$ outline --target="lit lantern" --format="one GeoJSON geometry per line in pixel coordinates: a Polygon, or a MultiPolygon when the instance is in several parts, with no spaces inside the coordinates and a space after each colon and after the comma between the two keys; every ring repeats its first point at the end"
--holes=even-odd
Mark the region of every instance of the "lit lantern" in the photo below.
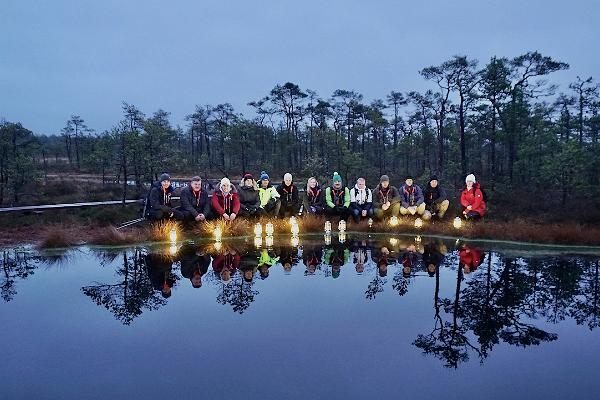
{"type": "Polygon", "coordinates": [[[266,247],[271,248],[272,248],[274,243],[274,239],[273,236],[266,236],[265,239],[265,243],[266,247]]]}
{"type": "Polygon", "coordinates": [[[325,245],[331,245],[331,240],[332,238],[330,234],[326,234],[325,233],[324,238],[325,245]]]}
{"type": "Polygon", "coordinates": [[[217,241],[214,243],[214,247],[216,251],[220,251],[222,247],[222,243],[221,241],[217,241]]]}
{"type": "Polygon", "coordinates": [[[399,242],[397,238],[392,237],[392,238],[389,239],[390,245],[394,246],[394,247],[398,245],[399,242]]]}
{"type": "Polygon", "coordinates": [[[368,220],[368,227],[371,228],[373,227],[373,220],[374,219],[370,218],[368,220]]]}
{"type": "Polygon", "coordinates": [[[175,256],[178,250],[178,249],[177,245],[173,244],[169,246],[169,253],[171,256],[175,256]]]}
{"type": "Polygon", "coordinates": [[[218,225],[217,225],[214,230],[214,235],[215,239],[217,242],[221,241],[222,237],[222,230],[220,226],[218,225]]]}
{"type": "Polygon", "coordinates": [[[260,223],[256,223],[254,227],[254,233],[256,237],[261,237],[262,235],[262,225],[260,223]]]}
{"type": "Polygon", "coordinates": [[[260,248],[262,245],[262,237],[260,236],[255,236],[254,239],[254,245],[256,248],[260,248]]]}
{"type": "Polygon", "coordinates": [[[292,225],[291,230],[292,235],[293,235],[297,236],[299,233],[299,226],[297,224],[293,224],[295,225],[292,225]]]}
{"type": "Polygon", "coordinates": [[[177,240],[177,231],[174,229],[172,229],[169,233],[169,238],[170,242],[176,242],[177,240]]]}
{"type": "Polygon", "coordinates": [[[394,216],[392,216],[389,221],[390,225],[393,226],[397,226],[399,222],[398,219],[398,217],[394,216]]]}
{"type": "Polygon", "coordinates": [[[324,231],[327,233],[331,233],[332,227],[331,223],[330,221],[326,221],[325,224],[324,231]]]}
{"type": "Polygon", "coordinates": [[[421,229],[423,225],[423,220],[419,217],[415,219],[415,223],[414,224],[415,228],[420,229],[421,229]]]}
{"type": "Polygon", "coordinates": [[[346,230],[346,221],[342,220],[340,220],[338,226],[338,230],[341,232],[345,232],[346,230]]]}
{"type": "Polygon", "coordinates": [[[462,221],[460,217],[456,217],[453,222],[453,225],[455,229],[460,229],[462,226],[462,221]]]}
{"type": "Polygon", "coordinates": [[[415,242],[417,243],[421,243],[422,239],[421,236],[416,236],[415,238],[415,242]]]}
{"type": "Polygon", "coordinates": [[[346,235],[345,231],[341,231],[338,236],[339,243],[344,243],[346,240],[346,235]]]}
{"type": "Polygon", "coordinates": [[[291,237],[291,246],[294,247],[298,247],[299,245],[299,237],[295,235],[291,237]]]}
{"type": "Polygon", "coordinates": [[[265,226],[265,232],[267,236],[272,236],[274,232],[274,227],[272,222],[268,222],[265,226]]]}
{"type": "Polygon", "coordinates": [[[295,216],[291,216],[289,220],[290,225],[292,226],[297,224],[297,220],[295,216]]]}

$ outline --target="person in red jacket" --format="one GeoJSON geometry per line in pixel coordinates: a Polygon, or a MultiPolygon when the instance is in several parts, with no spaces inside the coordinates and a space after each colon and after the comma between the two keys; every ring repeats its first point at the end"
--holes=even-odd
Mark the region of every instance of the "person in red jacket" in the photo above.
{"type": "Polygon", "coordinates": [[[463,214],[466,219],[478,219],[484,216],[486,206],[480,186],[476,181],[474,174],[469,174],[466,178],[466,188],[462,191],[460,201],[463,208],[463,214]]]}
{"type": "Polygon", "coordinates": [[[480,249],[463,244],[459,250],[459,260],[461,265],[463,269],[466,274],[473,272],[480,266],[483,260],[482,257],[482,253],[480,249]]]}
{"type": "Polygon", "coordinates": [[[230,180],[227,178],[223,178],[218,189],[213,192],[211,203],[213,209],[219,217],[221,217],[227,221],[234,221],[240,209],[240,203],[238,195],[233,189],[230,180]]]}

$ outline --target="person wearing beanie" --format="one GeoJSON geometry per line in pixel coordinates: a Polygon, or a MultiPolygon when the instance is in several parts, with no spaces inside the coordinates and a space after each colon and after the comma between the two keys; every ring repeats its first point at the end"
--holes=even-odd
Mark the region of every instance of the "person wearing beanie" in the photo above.
{"type": "Polygon", "coordinates": [[[405,180],[405,184],[401,187],[400,192],[401,200],[400,213],[403,215],[418,215],[422,216],[424,220],[428,220],[431,218],[431,214],[426,211],[426,205],[425,205],[423,193],[420,187],[414,183],[412,176],[407,176],[405,180]]]}
{"type": "Polygon", "coordinates": [[[298,191],[297,186],[293,184],[292,180],[292,176],[289,172],[284,175],[283,182],[276,189],[280,197],[281,204],[280,209],[279,215],[283,218],[293,216],[299,213],[300,205],[300,200],[298,191]]]}
{"type": "Polygon", "coordinates": [[[482,218],[485,213],[486,205],[482,191],[479,183],[477,183],[474,174],[470,174],[465,178],[466,186],[461,193],[460,202],[463,209],[463,214],[464,218],[474,220],[482,218]]]}
{"type": "Polygon", "coordinates": [[[279,193],[277,191],[270,183],[269,175],[264,171],[262,171],[260,176],[259,187],[260,208],[264,209],[264,214],[270,217],[278,217],[281,205],[279,193]]]}
{"type": "Polygon", "coordinates": [[[238,191],[238,195],[240,203],[240,215],[244,217],[259,217],[264,215],[264,209],[260,207],[260,198],[257,184],[250,173],[246,173],[243,178],[238,191]]]}
{"type": "Polygon", "coordinates": [[[325,202],[326,204],[325,211],[327,215],[332,216],[339,217],[339,220],[343,220],[346,221],[350,213],[349,207],[350,205],[350,196],[349,189],[343,186],[341,176],[336,172],[334,172],[332,180],[332,185],[326,188],[325,193],[325,202]]]}
{"type": "Polygon", "coordinates": [[[302,211],[304,215],[320,215],[324,214],[325,210],[324,198],[324,194],[316,178],[314,177],[310,177],[307,182],[306,190],[303,196],[303,202],[302,211]]]}
{"type": "Polygon", "coordinates": [[[449,201],[445,190],[440,184],[437,175],[431,175],[429,182],[423,193],[427,211],[432,216],[436,215],[439,219],[443,218],[449,206],[449,201]]]}
{"type": "Polygon", "coordinates": [[[206,221],[210,216],[210,210],[211,204],[208,197],[208,192],[202,188],[201,178],[199,176],[195,176],[191,179],[190,184],[181,190],[180,199],[181,206],[178,208],[183,215],[184,221],[193,223],[206,221]]]}
{"type": "Polygon", "coordinates": [[[391,185],[388,175],[381,175],[380,182],[374,190],[374,215],[379,220],[383,220],[392,217],[398,217],[400,210],[400,195],[397,188],[391,185]]]}
{"type": "Polygon", "coordinates": [[[238,195],[233,189],[231,182],[228,178],[224,177],[221,181],[218,189],[213,192],[212,201],[212,207],[218,217],[222,218],[227,221],[234,221],[240,209],[240,203],[238,195]]]}
{"type": "Polygon", "coordinates": [[[170,219],[179,220],[183,220],[184,216],[181,211],[173,207],[171,200],[171,197],[174,191],[173,187],[171,186],[170,177],[168,174],[164,173],[160,175],[159,181],[152,186],[146,199],[145,216],[148,219],[156,221],[170,219]]]}
{"type": "Polygon", "coordinates": [[[359,223],[361,218],[371,218],[374,212],[373,207],[373,198],[371,189],[366,187],[366,182],[364,178],[358,178],[354,188],[350,190],[350,209],[355,223],[359,223]]]}

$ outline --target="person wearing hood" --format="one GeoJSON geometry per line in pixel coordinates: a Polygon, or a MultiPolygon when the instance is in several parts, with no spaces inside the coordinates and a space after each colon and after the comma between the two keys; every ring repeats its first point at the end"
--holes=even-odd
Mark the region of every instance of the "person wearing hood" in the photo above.
{"type": "Polygon", "coordinates": [[[378,220],[386,219],[392,217],[398,217],[400,210],[400,196],[397,188],[391,185],[388,175],[381,175],[380,182],[374,190],[374,214],[378,220]]]}
{"type": "Polygon", "coordinates": [[[354,188],[350,190],[350,208],[353,218],[356,223],[359,223],[361,218],[370,218],[374,215],[372,190],[366,187],[366,182],[364,178],[358,178],[354,188]]]}
{"type": "Polygon", "coordinates": [[[406,176],[405,183],[400,189],[401,202],[400,211],[401,215],[418,215],[422,216],[424,220],[428,220],[431,218],[431,214],[427,212],[422,189],[414,183],[412,176],[406,176]]]}
{"type": "Polygon", "coordinates": [[[316,178],[314,177],[310,177],[307,182],[306,190],[303,196],[303,214],[308,215],[321,215],[325,213],[324,199],[323,192],[316,178]]]}
{"type": "Polygon", "coordinates": [[[264,215],[264,210],[260,206],[260,198],[257,185],[251,174],[246,173],[243,177],[238,193],[240,204],[240,215],[244,217],[259,217],[264,215]]]}
{"type": "Polygon", "coordinates": [[[159,182],[151,187],[147,200],[145,217],[155,221],[167,219],[183,220],[184,216],[181,211],[173,207],[171,200],[171,197],[174,191],[170,181],[171,179],[169,175],[165,173],[160,175],[159,182]]]}
{"type": "Polygon", "coordinates": [[[259,190],[260,206],[264,211],[265,214],[270,217],[275,217],[279,215],[279,211],[281,206],[280,196],[276,189],[270,184],[270,179],[268,174],[264,171],[262,171],[260,176],[259,185],[259,190]]]}
{"type": "Polygon", "coordinates": [[[221,181],[218,189],[213,192],[212,201],[212,207],[218,216],[227,221],[234,221],[240,210],[240,203],[238,195],[234,190],[229,179],[224,177],[221,181]]]}
{"type": "Polygon", "coordinates": [[[207,191],[202,188],[201,178],[198,176],[194,176],[188,186],[182,189],[180,197],[181,205],[179,209],[183,215],[184,221],[193,222],[201,222],[206,221],[209,217],[211,204],[209,200],[207,191]]]}
{"type": "Polygon", "coordinates": [[[434,215],[441,219],[443,218],[449,206],[449,202],[448,197],[445,190],[440,184],[438,179],[436,175],[432,175],[430,179],[428,184],[424,191],[424,197],[427,211],[433,216],[434,215]]]}
{"type": "Polygon", "coordinates": [[[343,186],[341,176],[336,172],[334,172],[332,180],[332,185],[326,188],[325,192],[326,214],[330,216],[338,216],[340,220],[347,220],[350,212],[349,208],[350,204],[350,196],[349,189],[343,186]]]}
{"type": "Polygon", "coordinates": [[[286,173],[283,178],[283,183],[279,185],[276,189],[280,197],[281,204],[280,211],[279,215],[284,218],[296,215],[299,212],[300,204],[299,194],[296,185],[293,184],[292,180],[292,176],[290,173],[286,173]]]}
{"type": "Polygon", "coordinates": [[[467,219],[479,219],[483,217],[485,213],[486,205],[481,189],[480,184],[476,182],[475,176],[473,174],[469,174],[465,179],[466,185],[465,189],[461,193],[460,201],[463,208],[463,216],[467,219]]]}

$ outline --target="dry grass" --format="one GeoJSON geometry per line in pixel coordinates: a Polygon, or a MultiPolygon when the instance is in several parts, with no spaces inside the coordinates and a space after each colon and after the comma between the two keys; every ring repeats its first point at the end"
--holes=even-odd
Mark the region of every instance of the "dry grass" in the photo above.
{"type": "Polygon", "coordinates": [[[114,226],[96,229],[88,241],[88,243],[96,245],[121,245],[139,243],[137,242],[143,241],[139,230],[121,231],[117,230],[114,226]]]}
{"type": "Polygon", "coordinates": [[[52,226],[43,230],[37,245],[41,249],[60,248],[64,248],[76,245],[79,241],[75,238],[79,237],[70,229],[63,226],[52,226]]]}
{"type": "Polygon", "coordinates": [[[169,235],[172,230],[175,230],[178,234],[182,231],[181,226],[177,222],[169,220],[157,222],[151,225],[148,231],[148,239],[155,241],[165,241],[169,240],[169,235]]]}

